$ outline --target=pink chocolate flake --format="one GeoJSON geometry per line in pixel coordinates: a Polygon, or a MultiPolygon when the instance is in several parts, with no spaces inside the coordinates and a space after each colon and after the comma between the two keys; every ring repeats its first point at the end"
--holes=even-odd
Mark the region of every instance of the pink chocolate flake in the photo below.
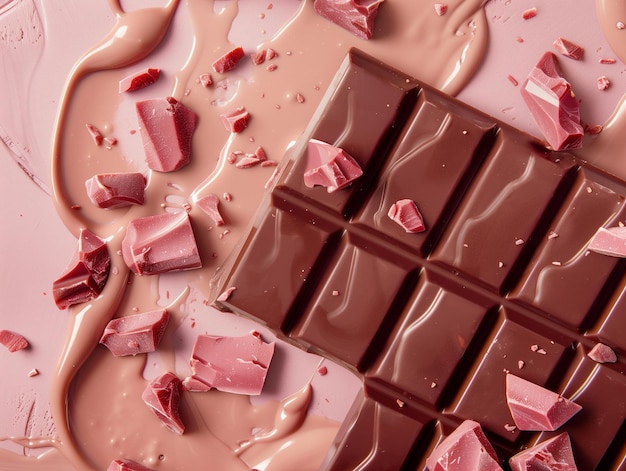
{"type": "Polygon", "coordinates": [[[587,356],[594,361],[601,363],[615,363],[617,360],[617,356],[614,350],[610,347],[602,343],[598,343],[588,352],[587,356]]]}
{"type": "Polygon", "coordinates": [[[580,118],[578,102],[569,84],[561,74],[556,56],[549,52],[543,55],[530,74],[521,90],[522,96],[528,107],[535,121],[551,147],[555,150],[560,150],[578,148],[582,146],[582,140],[584,133],[580,118]]]}
{"type": "Polygon", "coordinates": [[[342,149],[333,146],[329,144],[315,139],[311,139],[308,144],[307,151],[307,169],[304,174],[304,182],[307,187],[312,188],[317,185],[326,187],[328,194],[346,187],[353,181],[361,176],[363,172],[356,160],[342,149]]]}
{"type": "Polygon", "coordinates": [[[584,54],[584,49],[580,46],[566,39],[562,38],[559,38],[552,43],[559,53],[565,56],[575,60],[581,60],[584,54]]]}
{"type": "Polygon", "coordinates": [[[156,82],[160,76],[160,69],[156,68],[146,68],[146,69],[126,77],[119,82],[119,93],[135,91],[146,87],[156,82]]]}
{"type": "Polygon", "coordinates": [[[100,208],[116,208],[134,205],[143,205],[146,180],[144,176],[140,173],[113,173],[109,174],[101,174],[95,175],[85,182],[86,188],[89,198],[93,204],[100,208]]]}
{"type": "Polygon", "coordinates": [[[214,222],[216,226],[220,226],[224,224],[224,220],[219,210],[219,197],[214,194],[209,194],[195,202],[214,222]]]}
{"type": "Polygon", "coordinates": [[[222,56],[213,63],[212,66],[215,71],[219,73],[224,73],[233,69],[236,67],[239,61],[244,55],[244,51],[241,46],[237,46],[222,56]]]}
{"type": "Polygon", "coordinates": [[[11,353],[21,350],[26,349],[29,345],[28,341],[22,336],[16,333],[6,330],[0,330],[0,344],[4,345],[11,353]]]}
{"type": "Polygon", "coordinates": [[[522,16],[523,19],[526,20],[530,19],[536,16],[537,14],[537,8],[535,7],[523,11],[522,16]]]}
{"type": "Polygon", "coordinates": [[[422,215],[414,201],[409,199],[402,199],[392,204],[388,212],[388,217],[401,226],[408,233],[417,233],[425,231],[425,227],[422,215]]]}
{"type": "Polygon", "coordinates": [[[506,397],[508,406],[516,425],[520,430],[535,431],[553,431],[557,429],[583,408],[558,394],[526,380],[509,373],[506,377],[506,397]]]}
{"type": "Polygon", "coordinates": [[[335,0],[314,0],[314,8],[317,13],[323,17],[352,33],[362,39],[370,39],[373,34],[375,20],[378,13],[378,9],[380,5],[384,0],[345,0],[339,2],[335,0]]]}
{"type": "Polygon", "coordinates": [[[225,127],[229,132],[238,133],[244,130],[247,126],[250,119],[250,114],[246,111],[244,107],[240,107],[223,113],[220,116],[225,127]]]}
{"type": "Polygon", "coordinates": [[[577,467],[575,463],[570,440],[568,434],[564,432],[548,440],[542,442],[517,454],[510,458],[509,463],[512,471],[534,471],[551,470],[576,471],[577,467]]]}
{"type": "Polygon", "coordinates": [[[189,217],[185,211],[180,213],[167,213],[135,219],[129,223],[126,234],[122,242],[122,255],[127,266],[135,273],[141,275],[153,275],[173,271],[198,268],[202,266],[198,250],[189,217]]]}
{"type": "Polygon", "coordinates": [[[134,355],[151,352],[155,351],[165,331],[168,320],[168,314],[166,310],[159,310],[144,313],[136,314],[111,320],[107,325],[101,338],[100,343],[106,346],[115,357],[121,356],[134,355]]]}
{"type": "Polygon", "coordinates": [[[214,388],[224,392],[252,395],[257,395],[261,393],[274,351],[275,343],[265,343],[257,333],[253,333],[240,337],[225,337],[205,335],[198,336],[192,354],[190,362],[193,373],[191,377],[185,379],[184,384],[185,389],[196,391],[205,391],[214,388]]]}
{"type": "Polygon", "coordinates": [[[426,466],[429,471],[466,471],[470,470],[491,471],[501,471],[495,451],[485,436],[479,423],[471,420],[466,420],[458,427],[436,447],[426,461],[426,466]]]}
{"type": "Polygon", "coordinates": [[[173,373],[167,372],[151,381],[142,394],[142,399],[168,429],[179,435],[184,433],[185,427],[181,419],[179,414],[181,382],[173,373]]]}
{"type": "Polygon", "coordinates": [[[251,54],[251,57],[252,61],[255,65],[259,65],[265,62],[267,55],[267,49],[263,49],[259,51],[251,54]]]}
{"type": "Polygon", "coordinates": [[[94,141],[94,143],[98,146],[102,145],[103,140],[103,136],[101,132],[100,132],[98,128],[91,124],[86,124],[86,127],[88,132],[94,141]]]}
{"type": "Polygon", "coordinates": [[[177,170],[189,163],[192,136],[197,123],[197,117],[195,113],[174,98],[170,97],[163,99],[154,99],[137,102],[136,109],[140,125],[140,132],[146,156],[146,161],[150,169],[162,172],[168,172],[177,170]]]}
{"type": "Polygon", "coordinates": [[[626,257],[626,227],[617,226],[608,228],[600,227],[592,239],[588,247],[589,250],[605,255],[610,256],[624,258],[626,257]]]}
{"type": "Polygon", "coordinates": [[[610,80],[605,76],[599,76],[597,80],[597,88],[601,91],[603,91],[609,88],[610,84],[610,80]]]}
{"type": "Polygon", "coordinates": [[[434,8],[438,16],[443,16],[448,10],[448,5],[444,3],[435,3],[434,6],[434,8]]]}
{"type": "Polygon", "coordinates": [[[109,274],[111,259],[105,242],[89,230],[84,229],[80,232],[77,250],[66,270],[53,284],[53,295],[56,305],[61,309],[65,309],[74,304],[82,303],[98,297],[105,285],[109,274]]]}
{"type": "Polygon", "coordinates": [[[148,468],[134,461],[125,459],[119,459],[111,462],[106,471],[154,471],[150,468],[148,468]]]}
{"type": "Polygon", "coordinates": [[[208,73],[204,73],[200,75],[199,79],[200,83],[203,87],[207,88],[213,84],[213,80],[212,76],[208,73]]]}

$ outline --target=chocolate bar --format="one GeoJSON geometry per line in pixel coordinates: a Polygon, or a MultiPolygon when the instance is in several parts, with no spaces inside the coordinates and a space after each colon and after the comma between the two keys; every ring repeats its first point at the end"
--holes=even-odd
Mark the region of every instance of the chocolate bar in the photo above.
{"type": "Polygon", "coordinates": [[[598,228],[616,226],[626,221],[626,185],[568,153],[548,151],[540,142],[356,50],[351,50],[305,133],[292,150],[240,249],[215,280],[223,295],[215,305],[261,321],[291,343],[338,361],[362,377],[365,390],[341,428],[326,464],[327,469],[422,469],[431,450],[466,418],[479,422],[503,463],[517,452],[566,431],[570,436],[578,469],[616,469],[624,464],[624,418],[626,414],[626,334],[626,261],[585,249],[598,228]],[[524,432],[516,428],[506,403],[505,382],[507,371],[556,392],[582,406],[582,410],[555,432],[524,432]],[[345,188],[330,193],[323,186],[306,187],[307,145],[312,138],[342,149],[358,163],[364,174],[345,188]],[[390,207],[404,198],[414,201],[423,218],[425,231],[409,232],[387,215],[390,207]],[[586,355],[599,342],[610,346],[617,354],[618,362],[599,364],[586,355]]]}

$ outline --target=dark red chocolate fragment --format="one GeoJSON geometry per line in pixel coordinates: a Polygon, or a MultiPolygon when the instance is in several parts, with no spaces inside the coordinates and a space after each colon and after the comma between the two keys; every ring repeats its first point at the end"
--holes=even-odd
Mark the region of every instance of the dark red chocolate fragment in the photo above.
{"type": "Polygon", "coordinates": [[[375,20],[378,13],[378,9],[384,0],[348,0],[339,2],[331,0],[315,0],[314,5],[315,11],[320,15],[359,37],[363,39],[370,39],[373,34],[375,20]]]}
{"type": "Polygon", "coordinates": [[[146,180],[144,176],[140,173],[114,173],[110,174],[98,174],[89,179],[85,183],[87,192],[89,197],[93,204],[101,208],[116,208],[134,205],[143,205],[146,180]]]}
{"type": "Polygon", "coordinates": [[[225,127],[229,132],[238,133],[244,130],[247,126],[250,119],[250,114],[246,111],[244,107],[240,107],[223,113],[220,116],[225,127]]]}
{"type": "Polygon", "coordinates": [[[215,71],[219,73],[224,73],[229,71],[235,68],[240,60],[245,54],[243,48],[240,46],[238,46],[233,49],[229,51],[215,61],[213,62],[212,66],[215,71]]]}
{"type": "Polygon", "coordinates": [[[622,464],[626,387],[626,280],[624,260],[591,252],[587,247],[598,227],[613,227],[626,220],[625,182],[612,179],[573,155],[544,148],[541,143],[353,49],[344,62],[309,127],[281,165],[253,227],[215,280],[217,294],[238,287],[215,302],[218,306],[257,319],[301,347],[338,360],[364,379],[366,391],[342,426],[329,459],[334,469],[357,469],[373,462],[376,469],[424,469],[427,456],[453,429],[466,420],[478,422],[503,462],[522,450],[554,436],[554,432],[526,433],[515,427],[505,396],[507,371],[573,401],[583,409],[560,427],[570,435],[579,469],[618,469],[622,464]],[[329,194],[324,187],[307,187],[303,180],[308,142],[314,138],[349,152],[364,174],[344,189],[329,194]],[[389,207],[403,197],[416,201],[427,225],[424,232],[411,234],[387,216],[389,207]],[[600,341],[614,348],[618,362],[599,364],[585,355],[600,341]]]}
{"type": "Polygon", "coordinates": [[[119,459],[111,462],[106,471],[154,471],[150,468],[148,468],[134,461],[126,459],[119,459]]]}
{"type": "Polygon", "coordinates": [[[101,338],[100,343],[106,346],[114,356],[121,356],[141,354],[155,351],[165,331],[168,320],[168,313],[164,310],[159,310],[122,317],[111,320],[107,325],[101,338]]]}
{"type": "Polygon", "coordinates": [[[530,73],[521,90],[522,96],[540,130],[551,147],[555,150],[573,149],[581,147],[584,133],[580,118],[578,101],[573,92],[570,85],[562,75],[556,57],[553,53],[547,52],[539,61],[530,73]]]}
{"type": "Polygon", "coordinates": [[[143,70],[126,77],[119,82],[119,93],[136,91],[146,87],[156,82],[160,76],[160,69],[156,68],[147,68],[143,70]]]}
{"type": "Polygon", "coordinates": [[[105,285],[109,274],[111,259],[105,242],[89,230],[83,229],[80,233],[76,252],[66,270],[53,284],[53,294],[56,305],[61,309],[65,309],[72,305],[89,301],[99,296],[105,285]]]}
{"type": "Polygon", "coordinates": [[[12,353],[21,350],[26,349],[29,345],[28,341],[21,335],[11,331],[7,330],[0,330],[0,343],[6,347],[8,351],[12,353]]]}
{"type": "Polygon", "coordinates": [[[548,470],[571,471],[577,471],[570,440],[568,434],[564,432],[552,438],[520,452],[509,459],[509,464],[511,467],[512,471],[541,471],[548,470]]]}
{"type": "Polygon", "coordinates": [[[140,126],[140,132],[146,157],[146,161],[150,169],[162,172],[169,172],[177,170],[189,163],[191,148],[191,139],[197,123],[197,117],[194,112],[172,97],[162,99],[154,99],[137,102],[136,108],[140,126]]]}
{"type": "Polygon", "coordinates": [[[125,236],[122,242],[122,254],[125,262],[132,271],[139,275],[151,275],[174,271],[199,268],[202,266],[189,216],[185,211],[180,213],[167,213],[135,219],[128,224],[125,236]]]}
{"type": "Polygon", "coordinates": [[[179,413],[181,386],[181,381],[173,373],[167,372],[156,378],[149,383],[142,394],[142,399],[147,405],[167,428],[178,435],[184,434],[185,426],[180,417],[179,413]]]}

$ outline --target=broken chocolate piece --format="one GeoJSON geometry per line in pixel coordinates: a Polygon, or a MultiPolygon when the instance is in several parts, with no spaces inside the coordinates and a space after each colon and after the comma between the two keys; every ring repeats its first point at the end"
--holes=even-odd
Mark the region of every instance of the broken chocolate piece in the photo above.
{"type": "Polygon", "coordinates": [[[605,344],[601,343],[597,343],[588,353],[587,356],[596,362],[601,363],[615,363],[617,360],[617,356],[615,352],[612,348],[605,344]]]}
{"type": "Polygon", "coordinates": [[[114,173],[110,174],[101,174],[95,175],[85,182],[86,188],[89,198],[93,204],[101,208],[119,208],[135,204],[140,205],[144,205],[144,196],[146,181],[145,177],[140,173],[114,173]]]}
{"type": "Polygon", "coordinates": [[[580,122],[579,105],[570,85],[562,75],[556,57],[553,53],[547,52],[537,63],[526,80],[521,90],[522,96],[528,107],[533,118],[549,144],[555,150],[574,149],[582,146],[582,139],[584,135],[584,130],[580,122]]]}
{"type": "Polygon", "coordinates": [[[61,309],[65,309],[72,305],[89,301],[99,296],[105,285],[109,274],[111,261],[106,242],[87,229],[82,229],[79,236],[78,247],[67,269],[53,284],[53,294],[56,305],[61,309]]]}
{"type": "Polygon", "coordinates": [[[479,423],[471,420],[466,420],[460,425],[436,447],[426,461],[427,471],[502,471],[496,453],[486,437],[479,423]]]}
{"type": "Polygon", "coordinates": [[[148,68],[123,78],[119,83],[119,93],[135,91],[146,87],[156,82],[160,76],[160,69],[156,68],[148,68]]]}
{"type": "Polygon", "coordinates": [[[7,330],[0,330],[0,344],[4,345],[11,353],[21,350],[26,349],[29,345],[28,341],[21,335],[7,330]]]}
{"type": "Polygon", "coordinates": [[[370,39],[373,34],[375,20],[378,13],[378,9],[384,0],[347,0],[339,2],[331,0],[315,0],[314,5],[314,9],[318,14],[350,32],[362,39],[370,39]]]}
{"type": "Polygon", "coordinates": [[[185,427],[181,419],[179,414],[181,382],[173,373],[167,372],[156,378],[149,383],[142,394],[142,399],[168,429],[179,435],[184,433],[185,427]]]}
{"type": "Polygon", "coordinates": [[[106,471],[154,471],[150,468],[148,468],[134,461],[125,459],[119,459],[111,462],[106,471]]]}
{"type": "Polygon", "coordinates": [[[246,111],[244,107],[240,107],[223,113],[220,116],[225,127],[229,132],[238,133],[244,130],[247,126],[250,118],[250,114],[246,111]]]}
{"type": "Polygon", "coordinates": [[[425,228],[424,222],[421,214],[417,206],[413,200],[407,199],[402,199],[392,204],[388,212],[388,217],[405,229],[406,232],[411,233],[423,232],[425,228]]]}
{"type": "Polygon", "coordinates": [[[577,467],[575,463],[570,440],[567,433],[564,432],[552,438],[520,452],[509,459],[509,464],[511,467],[512,471],[542,471],[546,470],[577,471],[577,467]]]}
{"type": "Polygon", "coordinates": [[[122,255],[127,266],[135,273],[141,275],[151,275],[174,271],[198,268],[202,266],[189,216],[185,211],[178,213],[167,213],[135,219],[128,224],[126,234],[122,242],[122,255]]]}
{"type": "Polygon", "coordinates": [[[219,73],[224,73],[233,69],[236,67],[239,61],[244,55],[244,51],[241,46],[237,46],[216,60],[212,65],[214,70],[219,73]]]}
{"type": "Polygon", "coordinates": [[[205,335],[198,336],[192,354],[190,362],[193,372],[192,376],[186,379],[184,383],[185,389],[195,391],[206,391],[214,388],[224,392],[252,395],[257,395],[261,393],[274,351],[274,343],[265,343],[258,334],[252,333],[241,337],[224,337],[205,335]]]}
{"type": "Polygon", "coordinates": [[[214,222],[216,226],[220,226],[224,224],[224,220],[219,210],[219,197],[214,194],[209,194],[204,197],[200,198],[196,203],[214,222]]]}
{"type": "Polygon", "coordinates": [[[329,193],[345,188],[363,173],[358,163],[347,153],[342,149],[338,148],[326,143],[315,139],[311,139],[308,144],[307,151],[307,169],[304,174],[304,179],[305,185],[311,188],[317,185],[325,187],[329,193]]]}
{"type": "Polygon", "coordinates": [[[141,354],[155,351],[164,333],[168,320],[168,314],[166,310],[161,310],[136,314],[111,320],[107,325],[99,342],[104,345],[111,351],[114,356],[121,356],[141,354]]]}
{"type": "Polygon", "coordinates": [[[626,227],[610,227],[608,228],[600,227],[592,239],[588,247],[589,250],[605,255],[624,258],[626,255],[626,227]]]}
{"type": "Polygon", "coordinates": [[[531,431],[554,431],[560,427],[583,408],[560,395],[524,379],[509,373],[506,377],[506,397],[508,406],[516,425],[520,430],[531,431]]]}
{"type": "Polygon", "coordinates": [[[566,39],[562,38],[558,38],[553,44],[558,51],[563,55],[567,57],[571,58],[575,60],[581,60],[584,54],[584,49],[580,46],[566,39]]]}
{"type": "Polygon", "coordinates": [[[137,102],[136,107],[147,164],[150,169],[162,172],[169,172],[177,170],[188,164],[191,150],[191,139],[197,123],[197,117],[195,113],[174,98],[170,97],[163,99],[153,99],[137,102]]]}

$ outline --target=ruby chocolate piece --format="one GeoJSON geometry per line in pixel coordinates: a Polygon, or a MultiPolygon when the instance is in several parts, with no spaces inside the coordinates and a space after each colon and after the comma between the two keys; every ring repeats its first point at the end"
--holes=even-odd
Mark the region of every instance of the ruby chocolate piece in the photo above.
{"type": "Polygon", "coordinates": [[[135,91],[146,87],[156,82],[160,76],[160,70],[157,68],[148,68],[128,76],[121,80],[119,84],[119,93],[135,91]]]}
{"type": "Polygon", "coordinates": [[[202,391],[214,388],[224,392],[252,395],[257,395],[261,393],[274,351],[275,342],[269,343],[264,342],[258,334],[253,333],[240,337],[224,337],[204,335],[199,335],[194,346],[190,363],[194,374],[185,381],[185,389],[202,391]]]}
{"type": "Polygon", "coordinates": [[[134,461],[125,459],[121,459],[112,461],[106,471],[154,471],[150,468],[148,468],[134,461]]]}
{"type": "Polygon", "coordinates": [[[509,459],[509,464],[511,467],[512,471],[538,471],[550,469],[568,471],[575,471],[578,469],[575,463],[570,440],[568,434],[564,432],[550,439],[540,443],[535,446],[522,451],[509,459]]]}
{"type": "Polygon", "coordinates": [[[118,208],[133,205],[143,205],[146,180],[144,176],[140,173],[115,173],[111,174],[101,174],[95,175],[85,182],[87,192],[89,197],[93,204],[101,208],[118,208]]]}
{"type": "Polygon", "coordinates": [[[479,423],[467,419],[460,425],[436,447],[426,461],[426,465],[429,471],[501,471],[502,469],[498,463],[498,458],[495,451],[485,435],[479,423]]]}
{"type": "Polygon", "coordinates": [[[107,325],[99,342],[104,345],[111,351],[114,356],[121,356],[141,354],[155,351],[162,337],[168,322],[168,312],[163,310],[149,312],[136,314],[111,320],[107,325]]]}
{"type": "Polygon", "coordinates": [[[521,90],[522,96],[528,107],[532,116],[551,147],[555,150],[573,149],[581,147],[584,133],[580,120],[578,101],[573,92],[570,85],[562,75],[556,56],[548,51],[537,63],[524,83],[521,90]]]}
{"type": "Polygon", "coordinates": [[[617,357],[615,351],[608,346],[602,343],[598,343],[587,353],[588,357],[595,361],[599,363],[614,363],[617,361],[617,357]]]}
{"type": "Polygon", "coordinates": [[[588,249],[601,254],[618,257],[626,257],[626,227],[618,227],[600,228],[593,237],[588,247],[588,249]]]}
{"type": "Polygon", "coordinates": [[[228,293],[214,302],[220,307],[256,319],[302,348],[337,360],[363,379],[365,392],[341,428],[329,461],[337,469],[354,469],[371,459],[378,469],[424,469],[427,456],[443,439],[443,433],[470,419],[479,423],[502,461],[553,436],[554,432],[524,433],[516,427],[507,404],[506,372],[574,401],[583,409],[560,427],[571,436],[573,453],[581,469],[618,469],[622,462],[626,388],[626,341],[622,333],[626,325],[626,260],[589,251],[587,245],[599,227],[614,227],[626,221],[625,182],[613,179],[570,153],[548,150],[539,142],[353,49],[345,60],[309,126],[284,160],[251,228],[215,280],[215,293],[228,293]],[[306,187],[303,176],[307,168],[307,146],[313,138],[349,152],[364,174],[346,187],[331,194],[322,187],[306,187]],[[416,202],[426,224],[422,233],[409,233],[387,215],[392,204],[404,198],[416,202]],[[585,355],[598,341],[613,347],[618,355],[616,363],[597,363],[585,355]],[[383,424],[383,415],[398,425],[398,434],[383,424]]]}
{"type": "Polygon", "coordinates": [[[181,382],[173,373],[167,372],[156,378],[149,383],[142,394],[142,399],[146,404],[169,430],[179,435],[184,433],[185,427],[181,419],[179,414],[181,382]]]}
{"type": "Polygon", "coordinates": [[[304,181],[306,186],[311,187],[318,185],[325,187],[329,193],[339,190],[347,186],[351,183],[363,173],[357,162],[348,154],[342,149],[337,148],[319,140],[311,139],[307,148],[307,165],[308,169],[304,174],[304,181]]]}
{"type": "Polygon", "coordinates": [[[57,306],[61,309],[65,309],[72,305],[89,301],[99,296],[105,285],[109,274],[111,261],[106,242],[87,229],[82,229],[79,236],[78,247],[66,271],[53,284],[53,295],[57,306]]]}
{"type": "Polygon", "coordinates": [[[189,163],[191,148],[191,139],[197,123],[197,117],[194,112],[172,97],[162,99],[153,99],[136,102],[136,109],[140,127],[140,131],[147,163],[150,169],[162,172],[176,171],[189,163]]]}
{"type": "Polygon", "coordinates": [[[135,273],[141,275],[151,275],[174,271],[198,268],[202,266],[189,216],[185,211],[180,213],[167,213],[135,219],[128,224],[127,231],[122,243],[122,255],[127,266],[135,273]]]}
{"type": "Polygon", "coordinates": [[[520,430],[537,431],[553,431],[559,428],[581,410],[581,406],[555,393],[524,379],[512,374],[506,374],[506,392],[508,405],[516,425],[520,430]]]}
{"type": "Polygon", "coordinates": [[[372,37],[373,33],[375,20],[378,13],[378,9],[380,5],[385,0],[351,0],[340,2],[329,0],[315,0],[314,5],[315,12],[362,39],[368,39],[372,37]]]}
{"type": "Polygon", "coordinates": [[[415,202],[409,199],[402,199],[392,204],[388,212],[389,218],[400,225],[406,232],[410,233],[423,232],[425,229],[423,218],[415,202]]]}
{"type": "Polygon", "coordinates": [[[22,336],[16,333],[6,330],[0,330],[0,344],[4,345],[11,353],[27,348],[29,345],[28,341],[22,336]]]}
{"type": "Polygon", "coordinates": [[[242,107],[222,113],[220,116],[225,127],[229,131],[234,133],[238,133],[244,130],[247,126],[250,118],[250,114],[242,107]]]}
{"type": "Polygon", "coordinates": [[[562,38],[557,38],[553,44],[560,54],[575,60],[581,60],[584,54],[584,49],[580,46],[566,39],[562,38]]]}
{"type": "Polygon", "coordinates": [[[209,194],[199,199],[196,203],[214,222],[218,226],[224,225],[224,220],[219,210],[219,197],[214,194],[209,194]]]}
{"type": "Polygon", "coordinates": [[[219,73],[224,73],[229,71],[235,68],[240,60],[245,54],[243,49],[241,46],[237,46],[216,60],[212,65],[214,70],[219,73]]]}

